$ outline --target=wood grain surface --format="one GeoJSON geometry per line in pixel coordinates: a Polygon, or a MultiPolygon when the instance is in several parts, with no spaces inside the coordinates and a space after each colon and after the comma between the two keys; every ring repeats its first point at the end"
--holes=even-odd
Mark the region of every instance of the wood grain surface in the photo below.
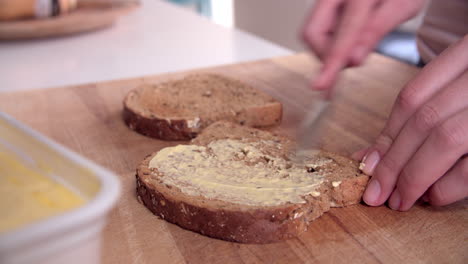
{"type": "MultiPolygon", "coordinates": [[[[231,243],[209,238],[180,228],[157,218],[138,202],[135,195],[135,167],[147,154],[178,142],[165,142],[145,137],[128,129],[121,120],[122,100],[129,90],[143,83],[155,83],[184,76],[186,72],[77,86],[13,93],[0,93],[0,109],[83,155],[115,171],[120,177],[123,187],[123,194],[116,208],[110,215],[109,223],[104,232],[102,253],[103,263],[318,263],[468,263],[468,200],[441,208],[420,204],[406,212],[395,212],[384,206],[375,208],[359,205],[332,210],[314,222],[306,233],[298,238],[279,243],[263,245],[250,245],[231,243]]],[[[382,128],[399,90],[418,70],[412,67],[378,55],[372,55],[363,67],[345,71],[337,87],[337,93],[332,107],[321,127],[324,136],[321,140],[325,149],[349,154],[370,144],[382,128]]],[[[308,91],[308,83],[319,70],[319,63],[304,54],[200,70],[219,73],[240,79],[265,91],[284,103],[284,119],[278,130],[294,135],[297,124],[314,98],[308,91]]]]}

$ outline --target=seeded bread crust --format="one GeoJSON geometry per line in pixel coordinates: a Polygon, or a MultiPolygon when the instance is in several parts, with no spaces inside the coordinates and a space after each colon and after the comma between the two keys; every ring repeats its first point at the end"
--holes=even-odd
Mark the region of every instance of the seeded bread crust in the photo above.
{"type": "MultiPolygon", "coordinates": [[[[321,192],[319,196],[306,195],[306,203],[298,204],[290,203],[277,206],[258,206],[242,205],[214,199],[207,199],[203,197],[186,195],[176,187],[163,184],[160,178],[165,176],[155,168],[149,169],[149,163],[156,153],[147,156],[138,166],[136,175],[138,199],[154,214],[167,221],[204,235],[229,241],[244,243],[270,243],[295,237],[306,231],[311,221],[319,217],[333,207],[340,207],[359,203],[369,177],[361,173],[358,168],[358,163],[347,158],[328,152],[320,152],[320,156],[334,159],[333,170],[337,172],[330,175],[317,191],[321,192]]],[[[221,121],[214,124],[204,130],[192,143],[200,145],[205,145],[214,140],[228,138],[232,139],[257,140],[262,139],[273,140],[285,146],[292,144],[290,140],[284,137],[259,130],[221,121]]]]}
{"type": "Polygon", "coordinates": [[[168,120],[157,118],[156,116],[148,117],[141,113],[139,113],[128,107],[124,104],[124,109],[122,115],[124,121],[130,129],[135,131],[146,136],[166,140],[186,140],[194,138],[197,134],[197,132],[191,130],[188,126],[187,120],[168,120]]]}
{"type": "Polygon", "coordinates": [[[270,96],[239,81],[215,74],[194,74],[179,80],[171,81],[155,85],[143,85],[129,92],[125,98],[122,117],[127,125],[133,130],[150,137],[166,140],[188,140],[193,138],[206,127],[219,120],[224,120],[251,127],[267,127],[280,124],[282,116],[282,104],[270,96]],[[214,103],[227,106],[220,109],[209,110],[214,103]],[[234,97],[241,101],[230,105],[234,97]],[[174,96],[168,94],[174,92],[174,96]],[[183,100],[187,102],[178,102],[183,100]]]}

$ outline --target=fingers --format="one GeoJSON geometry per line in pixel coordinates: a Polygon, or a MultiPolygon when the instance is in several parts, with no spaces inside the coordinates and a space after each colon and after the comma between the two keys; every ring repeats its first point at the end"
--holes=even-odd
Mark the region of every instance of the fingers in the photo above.
{"type": "Polygon", "coordinates": [[[420,73],[403,88],[396,101],[385,127],[373,146],[369,150],[367,157],[372,156],[373,160],[362,160],[365,165],[363,170],[366,174],[373,175],[381,158],[385,155],[407,121],[421,106],[453,80],[465,72],[468,67],[468,37],[466,37],[450,47],[437,58],[422,69],[420,73]]]}
{"type": "Polygon", "coordinates": [[[464,109],[468,100],[468,89],[465,88],[468,81],[468,71],[457,79],[418,110],[406,123],[381,161],[374,175],[374,180],[379,181],[380,187],[380,193],[378,198],[365,196],[369,203],[378,205],[383,203],[387,200],[394,188],[401,171],[407,163],[425,141],[433,129],[437,127],[440,123],[464,109]]]}
{"type": "MultiPolygon", "coordinates": [[[[402,177],[400,172],[401,166],[407,163],[395,158],[400,154],[398,150],[407,147],[400,143],[398,144],[402,147],[397,148],[393,154],[386,158],[384,162],[380,162],[381,158],[386,156],[387,152],[402,131],[403,127],[414,113],[433,96],[455,79],[466,71],[468,67],[468,37],[465,38],[449,48],[436,59],[425,67],[413,80],[404,87],[395,104],[389,119],[382,133],[377,139],[375,144],[370,149],[363,160],[363,170],[366,174],[373,175],[363,196],[364,201],[369,205],[376,206],[383,204],[392,190],[396,182],[396,177],[402,177]]],[[[431,107],[421,111],[431,112],[431,107]]],[[[432,163],[427,163],[427,166],[431,167],[432,163]]]]}
{"type": "Polygon", "coordinates": [[[378,0],[354,0],[346,2],[341,20],[337,26],[337,30],[334,35],[332,40],[331,46],[325,55],[324,63],[321,72],[313,85],[315,89],[322,90],[330,89],[336,81],[338,73],[349,63],[350,52],[360,36],[360,33],[367,22],[378,0]]]}
{"type": "Polygon", "coordinates": [[[416,15],[422,8],[424,6],[425,0],[415,0],[411,1],[403,0],[394,0],[392,1],[386,1],[381,4],[372,15],[362,32],[350,57],[351,63],[357,65],[361,64],[364,59],[375,47],[380,40],[389,32],[398,25],[416,15]]]}
{"type": "Polygon", "coordinates": [[[459,160],[455,166],[440,179],[436,183],[432,185],[426,193],[426,200],[433,205],[440,206],[447,205],[462,199],[466,198],[468,195],[468,158],[465,157],[459,160]]]}
{"type": "Polygon", "coordinates": [[[432,132],[424,143],[409,161],[402,171],[399,178],[395,189],[389,199],[389,205],[392,209],[404,211],[408,210],[421,195],[435,182],[443,175],[448,172],[458,159],[468,151],[468,108],[453,116],[436,128],[432,132]]]}
{"type": "Polygon", "coordinates": [[[330,37],[329,33],[333,30],[339,19],[339,10],[341,5],[344,0],[320,0],[316,2],[316,3],[307,19],[302,31],[302,37],[305,42],[319,58],[323,59],[326,51],[326,47],[329,45],[330,37]]]}
{"type": "Polygon", "coordinates": [[[338,74],[344,67],[359,65],[383,36],[400,23],[415,15],[423,5],[424,0],[416,0],[412,1],[400,0],[385,1],[379,0],[355,0],[351,1],[341,0],[321,0],[316,4],[311,13],[302,34],[303,38],[310,47],[324,63],[322,70],[318,77],[314,82],[313,87],[318,90],[324,90],[332,88],[337,78],[338,74]]]}

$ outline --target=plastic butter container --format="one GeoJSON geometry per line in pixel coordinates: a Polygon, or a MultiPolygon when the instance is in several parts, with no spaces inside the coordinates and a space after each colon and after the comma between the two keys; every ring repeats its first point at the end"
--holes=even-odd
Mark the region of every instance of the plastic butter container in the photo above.
{"type": "Polygon", "coordinates": [[[101,232],[106,223],[106,216],[115,204],[120,193],[120,184],[116,175],[40,134],[15,120],[0,111],[0,264],[19,263],[36,263],[43,264],[68,263],[100,263],[101,232]]]}

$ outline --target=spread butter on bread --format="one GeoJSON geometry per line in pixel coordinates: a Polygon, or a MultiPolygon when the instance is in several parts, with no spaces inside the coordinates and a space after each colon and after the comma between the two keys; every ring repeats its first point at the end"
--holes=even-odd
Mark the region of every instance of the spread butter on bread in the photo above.
{"type": "Polygon", "coordinates": [[[312,221],[333,207],[340,207],[358,203],[361,197],[369,177],[361,173],[356,162],[336,154],[320,151],[312,151],[306,154],[307,158],[295,159],[294,143],[286,137],[220,120],[206,128],[191,144],[165,148],[146,157],[137,168],[137,194],[139,199],[148,209],[161,218],[182,227],[208,236],[225,240],[246,243],[268,243],[295,237],[304,232],[312,221]]]}
{"type": "Polygon", "coordinates": [[[194,137],[210,124],[220,120],[224,120],[252,127],[266,127],[279,124],[282,116],[282,105],[269,95],[237,80],[215,74],[194,74],[181,79],[152,85],[146,84],[130,91],[124,100],[123,118],[127,125],[132,129],[142,134],[152,137],[165,140],[187,140],[194,137]]]}

